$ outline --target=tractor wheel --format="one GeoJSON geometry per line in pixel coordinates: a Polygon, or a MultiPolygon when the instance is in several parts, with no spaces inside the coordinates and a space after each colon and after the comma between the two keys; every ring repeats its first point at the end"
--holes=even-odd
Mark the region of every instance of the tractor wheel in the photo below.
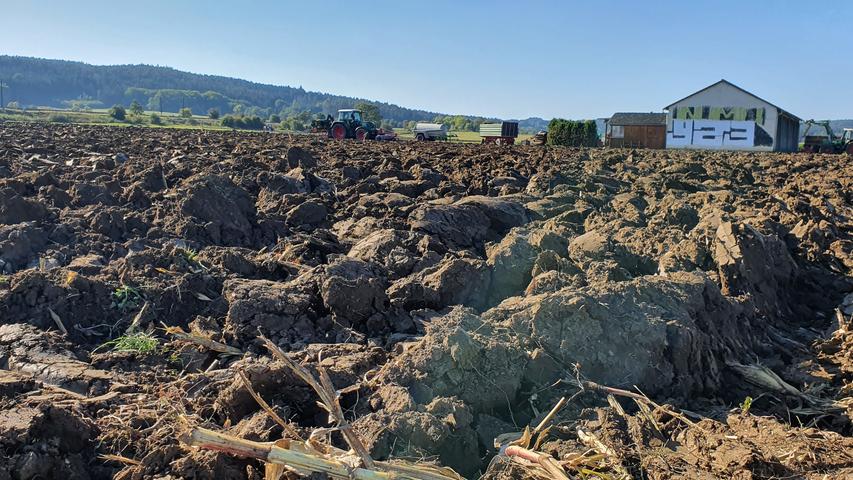
{"type": "Polygon", "coordinates": [[[416,140],[420,142],[425,141],[426,138],[424,134],[420,133],[416,135],[416,140]]]}
{"type": "Polygon", "coordinates": [[[364,141],[366,138],[367,134],[367,130],[362,127],[358,127],[355,132],[355,138],[359,141],[364,141]]]}
{"type": "Polygon", "coordinates": [[[346,138],[346,127],[342,124],[339,123],[332,126],[331,129],[331,137],[337,140],[342,140],[346,138]]]}
{"type": "Polygon", "coordinates": [[[845,150],[847,154],[853,156],[853,142],[852,142],[847,145],[845,150]]]}

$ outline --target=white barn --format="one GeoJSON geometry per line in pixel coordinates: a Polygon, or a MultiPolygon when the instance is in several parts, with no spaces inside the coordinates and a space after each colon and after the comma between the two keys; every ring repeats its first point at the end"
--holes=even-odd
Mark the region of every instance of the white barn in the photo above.
{"type": "Polygon", "coordinates": [[[725,80],[721,80],[666,107],[667,118],[666,149],[708,149],[795,152],[798,147],[800,118],[725,80]]]}

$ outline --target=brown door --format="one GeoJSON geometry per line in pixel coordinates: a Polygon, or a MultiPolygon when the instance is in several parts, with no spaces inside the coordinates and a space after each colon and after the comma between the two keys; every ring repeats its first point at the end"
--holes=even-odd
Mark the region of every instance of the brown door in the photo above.
{"type": "Polygon", "coordinates": [[[663,149],[665,146],[665,126],[647,126],[645,129],[645,144],[647,148],[656,149],[663,149]]]}

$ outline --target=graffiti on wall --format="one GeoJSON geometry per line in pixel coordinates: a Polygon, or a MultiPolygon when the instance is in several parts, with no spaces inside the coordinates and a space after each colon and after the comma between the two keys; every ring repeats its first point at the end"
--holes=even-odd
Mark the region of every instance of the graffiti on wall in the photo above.
{"type": "Polygon", "coordinates": [[[667,134],[667,145],[673,147],[699,146],[704,147],[751,147],[755,145],[755,129],[756,125],[754,121],[686,120],[673,120],[671,129],[667,134]]]}
{"type": "Polygon", "coordinates": [[[673,119],[684,120],[698,119],[707,120],[722,120],[745,121],[752,121],[760,125],[764,125],[766,118],[764,108],[723,107],[696,106],[698,107],[674,107],[672,113],[673,119]]]}
{"type": "Polygon", "coordinates": [[[720,107],[698,106],[694,107],[676,107],[672,109],[672,120],[667,132],[667,147],[681,147],[694,146],[712,148],[745,148],[757,146],[773,146],[773,139],[764,128],[766,117],[764,108],[720,107]]]}

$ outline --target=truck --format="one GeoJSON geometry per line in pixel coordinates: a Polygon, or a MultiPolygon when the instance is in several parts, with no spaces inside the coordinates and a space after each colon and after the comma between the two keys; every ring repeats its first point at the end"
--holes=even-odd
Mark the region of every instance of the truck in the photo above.
{"type": "Polygon", "coordinates": [[[517,122],[498,122],[496,123],[484,123],[480,125],[479,132],[481,139],[481,143],[486,144],[513,145],[518,135],[519,130],[517,122]]]}
{"type": "Polygon", "coordinates": [[[426,123],[420,122],[415,125],[412,131],[414,138],[418,141],[424,141],[447,140],[448,136],[448,131],[446,125],[435,123],[426,123]]]}

